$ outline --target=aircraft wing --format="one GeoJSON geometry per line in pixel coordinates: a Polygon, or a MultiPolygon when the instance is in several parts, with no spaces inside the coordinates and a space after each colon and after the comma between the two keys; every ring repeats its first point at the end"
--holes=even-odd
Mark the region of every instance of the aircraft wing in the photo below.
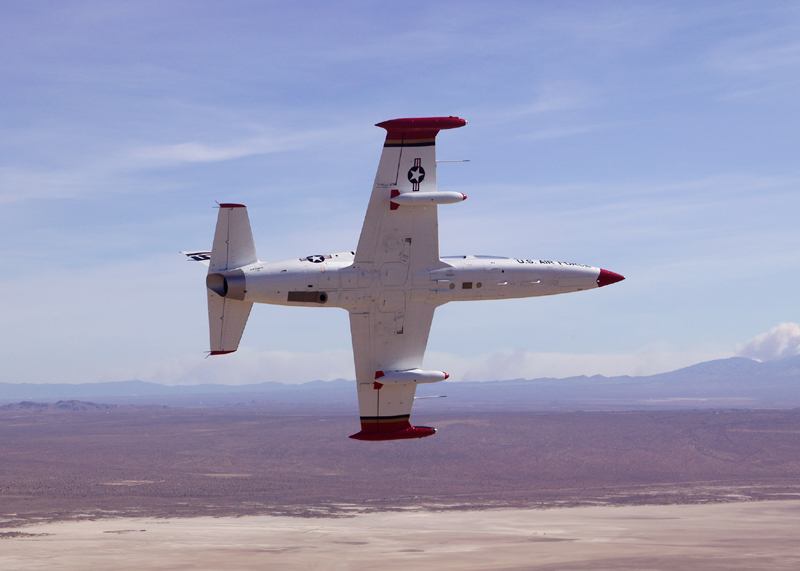
{"type": "Polygon", "coordinates": [[[396,315],[379,311],[376,307],[365,313],[350,312],[350,319],[357,383],[361,431],[351,438],[370,440],[382,440],[421,437],[433,434],[436,430],[425,427],[411,427],[409,420],[417,384],[413,382],[387,383],[381,381],[387,371],[420,370],[435,308],[434,304],[418,303],[407,306],[403,319],[403,334],[396,334],[396,315]]]}
{"type": "Polygon", "coordinates": [[[415,200],[424,194],[437,193],[435,139],[439,130],[463,126],[467,122],[455,117],[440,118],[400,119],[377,124],[388,130],[352,268],[361,283],[352,285],[369,291],[371,303],[356,305],[350,312],[350,317],[362,430],[352,438],[371,440],[382,440],[428,436],[434,433],[434,429],[410,426],[409,419],[417,383],[447,377],[442,373],[420,371],[436,304],[426,301],[412,299],[412,284],[419,273],[427,286],[429,270],[447,266],[439,259],[437,203],[421,203],[415,200]],[[391,199],[406,193],[416,202],[413,206],[397,205],[391,199]]]}
{"type": "Polygon", "coordinates": [[[464,120],[453,117],[440,118],[402,119],[383,122],[376,125],[387,129],[387,134],[355,257],[355,266],[373,269],[382,268],[384,264],[397,262],[403,255],[410,255],[409,268],[410,272],[444,266],[439,259],[438,224],[437,208],[434,203],[426,206],[400,207],[391,203],[391,198],[406,193],[432,193],[437,191],[435,138],[439,130],[460,127],[466,124],[464,120]]]}

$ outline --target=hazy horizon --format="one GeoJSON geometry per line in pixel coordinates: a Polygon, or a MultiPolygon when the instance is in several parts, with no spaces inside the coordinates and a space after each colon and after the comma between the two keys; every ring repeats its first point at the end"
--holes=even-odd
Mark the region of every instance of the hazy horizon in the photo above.
{"type": "MultiPolygon", "coordinates": [[[[603,375],[599,373],[591,374],[572,375],[563,377],[529,377],[502,378],[496,377],[469,381],[456,378],[451,378],[442,382],[448,385],[454,383],[489,383],[523,381],[554,380],[558,381],[585,378],[589,379],[598,378],[613,379],[620,378],[643,379],[659,375],[681,372],[699,365],[728,362],[732,359],[744,359],[760,365],[764,364],[791,360],[794,355],[772,360],[760,360],[738,355],[736,356],[695,363],[669,371],[665,371],[648,375],[603,375]]],[[[27,383],[34,385],[53,385],[57,384],[72,385],[86,385],[116,383],[145,383],[168,387],[217,386],[244,387],[268,384],[276,384],[289,387],[317,383],[327,383],[340,382],[355,383],[355,378],[338,377],[333,379],[309,379],[286,382],[267,378],[253,379],[247,379],[237,383],[162,383],[133,378],[116,381],[88,381],[72,383],[27,383]]],[[[0,381],[8,385],[25,384],[27,381],[0,381]]],[[[427,388],[433,388],[435,385],[421,385],[427,388]]]]}

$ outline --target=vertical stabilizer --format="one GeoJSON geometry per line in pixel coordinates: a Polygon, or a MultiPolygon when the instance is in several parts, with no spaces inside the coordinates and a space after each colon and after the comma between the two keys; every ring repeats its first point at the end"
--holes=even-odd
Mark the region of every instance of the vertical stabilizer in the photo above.
{"type": "Polygon", "coordinates": [[[210,272],[219,272],[244,266],[258,261],[246,206],[239,204],[226,203],[220,205],[218,218],[210,262],[210,272]]]}

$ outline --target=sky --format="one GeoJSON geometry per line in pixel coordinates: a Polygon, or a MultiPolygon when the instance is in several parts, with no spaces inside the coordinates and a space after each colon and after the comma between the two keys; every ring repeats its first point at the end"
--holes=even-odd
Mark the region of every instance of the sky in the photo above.
{"type": "Polygon", "coordinates": [[[800,353],[800,229],[800,6],[792,2],[327,2],[77,1],[0,3],[0,245],[0,382],[79,383],[137,379],[165,384],[287,382],[354,378],[347,312],[340,309],[254,306],[238,353],[209,359],[204,266],[185,261],[179,250],[210,249],[216,217],[215,201],[247,204],[260,260],[273,261],[355,249],[385,134],[373,124],[397,117],[453,115],[469,120],[465,128],[439,133],[438,159],[470,159],[438,166],[439,189],[465,192],[469,200],[439,209],[441,255],[482,254],[584,263],[623,274],[627,280],[602,289],[546,298],[447,304],[436,311],[424,365],[467,381],[583,375],[645,375],[737,354],[763,360],[800,353]]]}

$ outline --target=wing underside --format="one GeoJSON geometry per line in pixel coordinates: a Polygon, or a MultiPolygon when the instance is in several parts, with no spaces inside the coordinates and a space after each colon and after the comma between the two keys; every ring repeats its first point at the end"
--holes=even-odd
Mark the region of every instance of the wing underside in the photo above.
{"type": "Polygon", "coordinates": [[[409,420],[416,390],[417,382],[381,383],[385,371],[407,371],[421,368],[435,307],[432,303],[420,303],[409,306],[404,313],[403,334],[397,334],[395,316],[380,311],[376,308],[369,312],[361,313],[351,312],[350,318],[357,383],[361,432],[353,438],[376,440],[418,437],[434,434],[435,430],[425,427],[412,427],[409,420]]]}
{"type": "Polygon", "coordinates": [[[372,279],[372,303],[351,309],[350,316],[362,430],[352,438],[371,440],[380,440],[423,437],[435,433],[435,429],[411,426],[409,419],[416,389],[416,382],[380,382],[385,371],[402,372],[421,368],[435,307],[434,303],[411,299],[415,275],[427,285],[429,270],[447,266],[439,259],[437,207],[435,203],[412,206],[397,205],[390,200],[402,194],[414,196],[437,192],[435,138],[439,130],[463,126],[465,122],[458,118],[396,119],[378,125],[388,130],[352,269],[372,279]]]}

